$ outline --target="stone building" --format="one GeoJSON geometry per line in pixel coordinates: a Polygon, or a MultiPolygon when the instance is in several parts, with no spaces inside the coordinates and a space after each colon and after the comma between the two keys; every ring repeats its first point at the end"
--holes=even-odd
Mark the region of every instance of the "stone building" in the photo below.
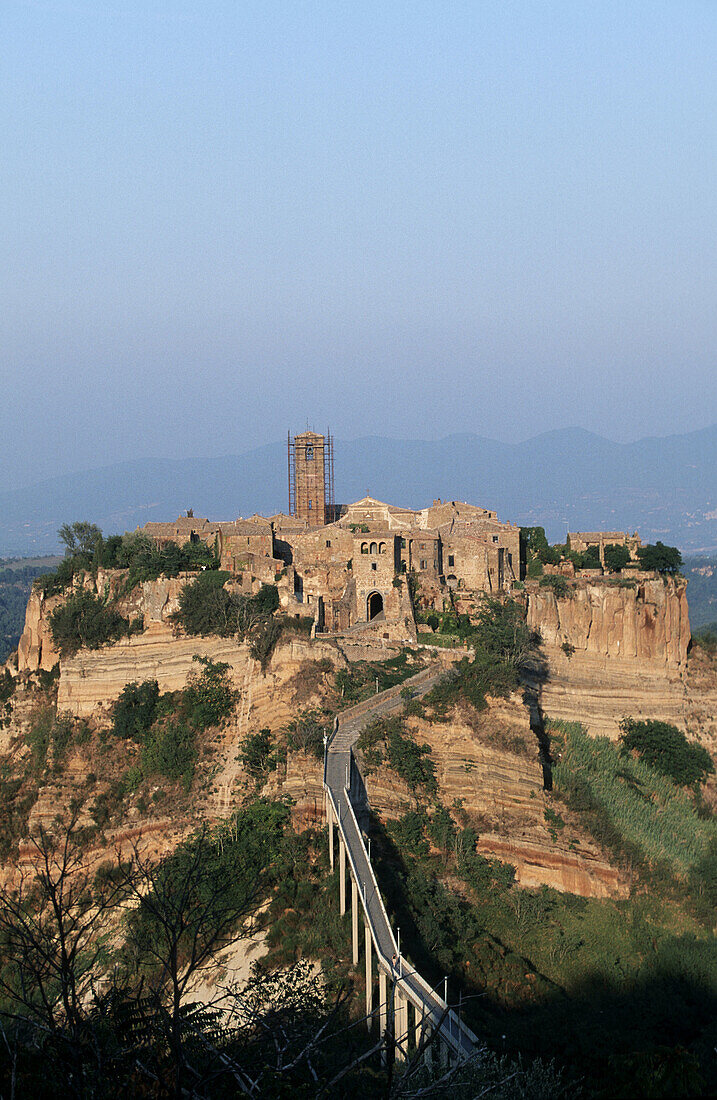
{"type": "Polygon", "coordinates": [[[434,500],[430,506],[419,510],[397,507],[368,496],[347,506],[334,506],[331,439],[308,431],[289,439],[290,513],[217,523],[190,513],[169,524],[149,523],[141,530],[159,545],[201,540],[218,554],[221,568],[231,572],[244,592],[256,592],[262,583],[277,583],[282,607],[289,613],[313,617],[318,631],[337,632],[367,628],[390,638],[414,636],[415,630],[408,576],[421,606],[441,610],[452,605],[454,589],[462,594],[508,592],[519,574],[519,527],[499,521],[495,513],[463,502],[434,500]]]}
{"type": "Polygon", "coordinates": [[[600,563],[604,566],[604,550],[606,546],[611,545],[627,546],[632,561],[639,561],[637,551],[643,544],[637,531],[632,536],[622,531],[606,531],[604,532],[568,532],[567,537],[567,542],[570,549],[583,554],[590,546],[598,547],[600,563]]]}

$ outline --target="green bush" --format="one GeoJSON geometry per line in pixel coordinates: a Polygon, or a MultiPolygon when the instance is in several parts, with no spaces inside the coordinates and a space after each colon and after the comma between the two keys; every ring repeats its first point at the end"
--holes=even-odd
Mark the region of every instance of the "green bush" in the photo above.
{"type": "Polygon", "coordinates": [[[634,752],[649,765],[683,786],[696,786],[703,782],[714,770],[714,764],[708,751],[704,746],[689,742],[683,732],[670,723],[654,720],[639,721],[632,718],[624,718],[619,725],[622,731],[620,738],[624,753],[634,752]]]}
{"type": "Polygon", "coordinates": [[[648,544],[637,549],[637,554],[641,565],[644,570],[654,570],[660,573],[670,575],[678,573],[682,565],[682,557],[678,548],[665,545],[659,540],[654,544],[648,544]]]}
{"type": "Polygon", "coordinates": [[[201,666],[201,671],[192,673],[181,695],[180,714],[197,733],[218,724],[231,713],[237,698],[236,692],[232,689],[229,679],[230,664],[222,662],[214,662],[210,658],[195,656],[193,660],[201,666]]]}
{"type": "Polygon", "coordinates": [[[196,732],[188,723],[177,718],[167,718],[163,723],[152,728],[147,734],[142,750],[142,771],[144,775],[159,774],[173,780],[182,779],[186,790],[191,783],[198,754],[196,746],[196,732]]]}
{"type": "Polygon", "coordinates": [[[574,594],[574,590],[565,577],[561,575],[545,575],[540,580],[540,586],[550,588],[557,599],[573,598],[574,594]]]}
{"type": "Polygon", "coordinates": [[[320,708],[314,707],[305,710],[289,723],[287,730],[287,744],[289,749],[295,751],[306,751],[322,761],[324,752],[324,736],[330,736],[332,725],[328,717],[320,708]]]}
{"type": "Polygon", "coordinates": [[[113,733],[118,737],[125,739],[130,738],[138,742],[143,742],[156,717],[160,695],[158,681],[148,680],[140,684],[133,682],[127,684],[115,703],[113,714],[113,733]]]}
{"type": "Polygon", "coordinates": [[[273,742],[270,728],[263,728],[259,731],[249,735],[243,740],[239,755],[244,767],[254,778],[258,779],[262,777],[276,765],[276,757],[273,751],[273,742]]]}
{"type": "Polygon", "coordinates": [[[252,657],[260,662],[261,668],[265,672],[273,652],[282,634],[283,624],[281,620],[274,617],[270,617],[256,625],[252,633],[250,641],[250,652],[252,657]]]}
{"type": "Polygon", "coordinates": [[[629,564],[630,560],[630,554],[627,546],[618,544],[608,544],[604,549],[603,556],[605,567],[611,572],[619,572],[629,564]]]}
{"type": "Polygon", "coordinates": [[[223,587],[230,575],[220,571],[199,573],[195,580],[184,585],[180,593],[178,610],[173,617],[189,635],[210,635],[231,636],[238,631],[238,614],[240,597],[231,594],[223,587]]]}
{"type": "Polygon", "coordinates": [[[49,622],[54,648],[64,657],[74,655],[81,647],[95,649],[119,639],[128,633],[130,626],[129,621],[123,617],[103,599],[86,590],[78,590],[72,594],[50,614],[49,622]]]}
{"type": "Polygon", "coordinates": [[[390,766],[408,785],[413,792],[420,790],[430,795],[435,795],[438,789],[434,762],[430,759],[432,752],[430,744],[418,745],[412,737],[403,730],[393,726],[389,731],[387,741],[387,758],[390,766]]]}

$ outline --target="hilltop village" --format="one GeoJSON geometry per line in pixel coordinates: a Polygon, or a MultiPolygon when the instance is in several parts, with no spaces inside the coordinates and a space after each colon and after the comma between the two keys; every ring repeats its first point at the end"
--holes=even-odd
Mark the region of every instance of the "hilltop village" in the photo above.
{"type": "MultiPolygon", "coordinates": [[[[256,592],[263,583],[277,584],[282,608],[290,614],[312,615],[317,633],[341,633],[356,629],[394,640],[415,636],[412,608],[472,610],[475,595],[509,593],[523,573],[519,526],[499,520],[495,512],[465,502],[435,499],[429,506],[416,510],[385,503],[368,496],[350,505],[336,505],[333,500],[333,445],[331,436],[308,431],[289,439],[289,496],[291,513],[216,523],[189,513],[170,523],[148,522],[140,531],[160,547],[199,540],[215,550],[222,570],[231,572],[244,593],[256,592]]],[[[607,544],[627,545],[633,560],[641,539],[621,532],[571,533],[571,544],[578,552],[594,545],[601,556],[607,544]]]]}
{"type": "MultiPolygon", "coordinates": [[[[88,893],[142,867],[135,894],[140,908],[166,884],[172,907],[185,870],[192,878],[186,904],[243,897],[243,874],[252,903],[221,931],[195,983],[173,1002],[161,980],[152,992],[158,1025],[157,1058],[165,1058],[161,1027],[171,1000],[179,1020],[189,1002],[217,1003],[227,982],[315,981],[322,992],[335,986],[348,1006],[321,1072],[327,1082],[347,1059],[355,1095],[423,1060],[423,1042],[432,1041],[438,1073],[483,1072],[484,1041],[524,1075],[548,1053],[557,1068],[530,1098],[576,1095],[561,1080],[588,1080],[587,1096],[602,1097],[607,1055],[624,1042],[624,1058],[610,1069],[612,1083],[640,1079],[638,1053],[665,1039],[661,1019],[653,1023],[651,975],[661,975],[665,958],[684,976],[695,970],[695,935],[706,953],[700,989],[712,988],[717,965],[713,920],[717,734],[717,656],[691,644],[686,589],[675,548],[643,547],[637,533],[571,532],[565,545],[549,546],[541,527],[523,529],[472,503],[441,499],[414,510],[367,497],[345,505],[334,501],[332,437],[308,431],[288,440],[288,512],[218,523],[192,514],[106,538],[91,522],[66,525],[67,557],[33,586],[18,649],[0,675],[0,847],[7,890],[0,885],[0,921],[12,922],[13,888],[35,867],[36,841],[66,835],[88,893]],[[616,1016],[578,996],[598,964],[616,1016]],[[636,1002],[620,1000],[629,981],[638,991],[636,1002]],[[644,948],[648,891],[651,948],[644,948]]],[[[97,935],[114,949],[88,972],[83,994],[90,1016],[111,966],[144,1006],[158,928],[128,923],[123,902],[98,915],[97,935]]],[[[712,997],[692,993],[688,1016],[680,985],[664,995],[669,1042],[711,1043],[712,997]]],[[[232,1044],[207,1055],[206,1073],[225,1074],[232,1044]]],[[[286,1095],[283,1065],[262,1070],[282,1088],[254,1095],[286,1095]]],[[[311,1096],[314,1064],[292,1077],[311,1096]]],[[[123,1090],[130,1096],[136,1063],[132,1047],[123,1090]]],[[[698,1048],[700,1072],[712,1073],[714,1058],[698,1048]]],[[[49,1012],[54,1026],[63,1027],[62,1006],[49,1012]]]]}

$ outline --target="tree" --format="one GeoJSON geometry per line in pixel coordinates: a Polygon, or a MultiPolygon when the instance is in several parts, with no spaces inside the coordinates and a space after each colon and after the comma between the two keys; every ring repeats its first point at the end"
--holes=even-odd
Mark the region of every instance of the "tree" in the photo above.
{"type": "Polygon", "coordinates": [[[109,642],[120,638],[130,630],[130,623],[113,608],[107,605],[103,599],[86,590],[79,590],[74,592],[61,604],[53,610],[49,618],[49,624],[54,646],[63,657],[73,655],[82,647],[96,649],[109,642]]]}
{"type": "Polygon", "coordinates": [[[630,562],[630,554],[627,546],[619,544],[608,544],[604,549],[603,555],[606,568],[612,572],[620,572],[630,562]]]}
{"type": "Polygon", "coordinates": [[[534,654],[538,640],[527,624],[523,607],[514,600],[510,599],[503,601],[496,598],[487,598],[481,606],[475,636],[477,643],[486,655],[518,671],[528,667],[534,654]]]}
{"type": "Polygon", "coordinates": [[[90,561],[102,543],[102,533],[99,527],[86,521],[78,521],[71,524],[63,524],[57,533],[59,538],[66,548],[66,556],[73,557],[85,557],[90,561]]]}
{"type": "Polygon", "coordinates": [[[651,544],[638,548],[637,552],[640,563],[643,569],[656,571],[662,574],[673,575],[679,571],[682,565],[682,555],[678,548],[666,545],[658,540],[655,544],[651,544]]]}
{"type": "Polygon", "coordinates": [[[131,881],[136,908],[130,913],[127,924],[129,956],[137,974],[166,1008],[164,1034],[171,1053],[174,1097],[182,1097],[187,1073],[187,1035],[185,1000],[194,975],[215,964],[217,951],[243,933],[243,925],[254,915],[280,870],[280,853],[289,811],[283,804],[258,801],[241,811],[231,822],[214,832],[205,823],[198,832],[170,856],[155,864],[135,846],[133,856],[137,873],[131,881]]]}
{"type": "Polygon", "coordinates": [[[4,963],[0,969],[0,988],[12,1019],[24,1022],[35,1033],[37,1042],[43,1042],[49,1035],[51,1052],[44,1054],[70,1094],[83,1097],[90,1094],[84,1087],[88,1072],[99,1075],[102,1066],[92,1062],[101,1055],[88,1020],[88,1005],[94,996],[94,985],[106,950],[103,939],[109,919],[117,920],[129,896],[132,879],[132,868],[116,865],[113,870],[120,873],[92,874],[83,853],[75,814],[55,837],[43,828],[30,841],[33,852],[29,868],[21,870],[17,886],[0,887],[0,936],[4,963]]]}
{"type": "Polygon", "coordinates": [[[714,764],[708,750],[702,745],[690,743],[683,732],[670,723],[656,720],[639,721],[632,718],[624,718],[620,724],[622,732],[620,738],[623,752],[635,751],[641,759],[680,785],[696,786],[704,781],[714,770],[714,764]]]}

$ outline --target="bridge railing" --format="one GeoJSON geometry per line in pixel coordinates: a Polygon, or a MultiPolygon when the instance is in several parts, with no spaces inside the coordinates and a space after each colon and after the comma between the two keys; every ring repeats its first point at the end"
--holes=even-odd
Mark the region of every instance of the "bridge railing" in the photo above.
{"type": "MultiPolygon", "coordinates": [[[[357,831],[361,843],[363,848],[370,877],[371,886],[377,899],[385,922],[385,926],[390,935],[394,954],[398,954],[398,948],[373,868],[361,836],[361,833],[351,800],[349,789],[345,788],[347,807],[357,831]]],[[[386,965],[390,965],[390,960],[385,957],[379,945],[368,905],[368,897],[366,894],[362,900],[363,906],[372,935],[377,954],[382,958],[386,965]]],[[[360,881],[353,860],[353,856],[351,856],[355,876],[358,885],[360,881]]],[[[347,853],[350,845],[346,844],[347,853]]]]}

